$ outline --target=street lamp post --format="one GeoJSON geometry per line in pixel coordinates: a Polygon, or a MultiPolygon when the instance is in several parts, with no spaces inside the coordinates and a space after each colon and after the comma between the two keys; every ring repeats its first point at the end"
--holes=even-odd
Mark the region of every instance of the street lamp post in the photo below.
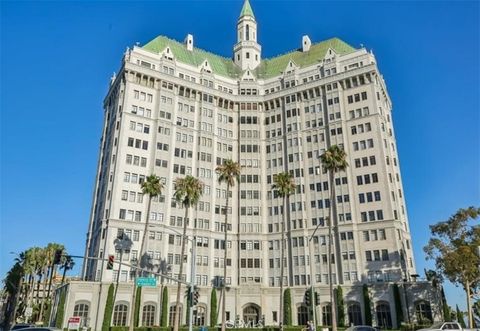
{"type": "Polygon", "coordinates": [[[193,303],[194,287],[196,275],[196,236],[193,236],[192,241],[192,249],[191,270],[191,274],[190,289],[189,294],[190,292],[190,298],[189,302],[190,306],[189,315],[189,331],[193,331],[193,308],[194,304],[193,303]]]}

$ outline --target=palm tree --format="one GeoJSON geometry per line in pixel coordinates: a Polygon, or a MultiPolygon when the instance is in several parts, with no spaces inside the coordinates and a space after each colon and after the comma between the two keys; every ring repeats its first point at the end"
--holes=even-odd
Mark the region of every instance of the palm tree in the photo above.
{"type": "Polygon", "coordinates": [[[290,173],[286,172],[278,174],[274,177],[274,183],[271,188],[277,191],[278,196],[283,197],[282,219],[281,238],[281,242],[280,279],[280,307],[279,312],[280,330],[283,330],[283,291],[284,269],[285,242],[285,231],[286,215],[288,203],[288,199],[291,194],[295,193],[296,186],[294,182],[293,178],[290,173]]]}
{"type": "MultiPolygon", "coordinates": [[[[141,243],[141,247],[139,252],[140,266],[143,269],[142,261],[144,261],[143,257],[146,244],[147,233],[149,224],[150,212],[152,199],[160,194],[164,188],[164,184],[157,175],[152,174],[146,178],[146,179],[141,185],[142,193],[145,195],[149,194],[149,199],[148,201],[145,225],[141,243]]],[[[132,296],[131,313],[131,317],[129,325],[129,331],[133,331],[134,327],[135,319],[135,313],[136,291],[136,278],[140,273],[137,268],[134,273],[133,292],[132,296]]]]}
{"type": "Polygon", "coordinates": [[[72,270],[75,264],[75,263],[72,257],[68,255],[64,257],[66,258],[65,259],[60,267],[60,269],[63,269],[61,284],[63,285],[65,281],[66,273],[68,270],[72,270]]]}
{"type": "Polygon", "coordinates": [[[25,254],[21,253],[15,260],[14,266],[8,271],[5,279],[4,280],[5,286],[5,290],[8,294],[8,305],[7,303],[8,310],[5,311],[6,323],[6,329],[9,329],[10,323],[15,324],[16,320],[17,311],[22,285],[24,273],[24,269],[23,265],[25,261],[25,254]]]}
{"type": "Polygon", "coordinates": [[[56,243],[49,243],[46,248],[49,262],[50,263],[49,282],[47,294],[47,297],[50,297],[51,288],[53,276],[56,275],[57,267],[57,266],[53,264],[54,256],[56,251],[58,250],[62,250],[64,255],[65,249],[63,245],[56,243]]]}
{"type": "Polygon", "coordinates": [[[34,285],[35,277],[37,273],[37,265],[38,263],[36,257],[37,254],[40,249],[39,247],[31,247],[25,251],[25,255],[24,270],[27,277],[26,292],[27,290],[27,306],[33,306],[34,285]]]}
{"type": "MultiPolygon", "coordinates": [[[[321,162],[325,170],[329,172],[330,192],[330,202],[328,223],[329,227],[328,254],[328,264],[329,282],[332,324],[332,331],[337,331],[336,310],[336,305],[334,297],[334,293],[332,279],[332,265],[331,261],[332,251],[332,230],[334,230],[334,235],[336,243],[336,250],[339,250],[338,237],[338,225],[336,209],[335,182],[335,174],[341,171],[345,171],[348,166],[346,159],[346,154],[344,150],[337,145],[332,145],[320,156],[321,162]]],[[[338,255],[335,259],[336,266],[340,265],[338,255]]],[[[337,280],[340,276],[337,267],[337,280]]]]}
{"type": "MultiPolygon", "coordinates": [[[[188,218],[188,214],[190,207],[195,206],[198,202],[203,193],[203,183],[198,179],[190,175],[189,175],[184,178],[177,178],[174,183],[175,190],[174,195],[176,201],[182,204],[185,209],[185,215],[183,225],[183,233],[180,259],[179,278],[182,278],[185,249],[186,234],[188,218]]],[[[179,308],[181,291],[181,283],[178,281],[174,321],[174,331],[178,331],[180,324],[179,308]]]]}
{"type": "Polygon", "coordinates": [[[238,181],[240,175],[241,169],[240,164],[230,159],[223,161],[223,164],[217,167],[216,171],[218,175],[218,180],[220,184],[224,182],[227,184],[226,195],[226,202],[224,224],[224,258],[222,290],[223,301],[222,302],[222,319],[221,330],[225,331],[225,322],[226,316],[225,317],[226,304],[225,306],[226,298],[226,285],[227,263],[227,247],[228,213],[229,206],[230,188],[234,186],[236,181],[238,181]]]}

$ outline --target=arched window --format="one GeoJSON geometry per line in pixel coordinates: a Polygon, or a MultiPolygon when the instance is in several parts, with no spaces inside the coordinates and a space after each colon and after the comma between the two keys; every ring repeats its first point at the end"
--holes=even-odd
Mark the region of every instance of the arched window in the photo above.
{"type": "Polygon", "coordinates": [[[308,308],[304,305],[299,305],[297,309],[297,317],[298,325],[306,325],[308,320],[308,308]]]}
{"type": "Polygon", "coordinates": [[[392,328],[392,324],[390,308],[389,304],[385,302],[382,302],[377,304],[376,308],[377,322],[379,327],[382,328],[392,328]]]}
{"type": "MultiPolygon", "coordinates": [[[[173,306],[170,306],[169,317],[169,326],[174,326],[175,314],[175,305],[171,305],[173,306]]],[[[182,313],[182,308],[180,305],[179,310],[179,315],[181,319],[182,313]]]]}
{"type": "Polygon", "coordinates": [[[246,28],[246,39],[248,42],[249,39],[250,30],[249,32],[249,26],[247,23],[246,28]]]}
{"type": "Polygon", "coordinates": [[[420,324],[427,324],[432,322],[433,321],[431,307],[430,303],[427,301],[420,301],[415,304],[415,309],[417,320],[420,324]]]}
{"type": "Polygon", "coordinates": [[[194,325],[199,326],[203,326],[205,325],[206,317],[206,308],[202,306],[197,306],[196,310],[193,311],[194,317],[193,321],[194,325]]]}
{"type": "Polygon", "coordinates": [[[348,315],[349,325],[362,325],[362,317],[360,304],[355,302],[353,302],[348,305],[348,310],[347,308],[348,315]]]}
{"type": "Polygon", "coordinates": [[[114,325],[112,326],[126,326],[127,320],[127,318],[128,308],[126,304],[117,304],[114,308],[112,324],[114,325]]]}
{"type": "Polygon", "coordinates": [[[322,306],[322,325],[327,326],[325,325],[330,325],[332,324],[331,315],[331,306],[330,304],[326,304],[322,306]]]}
{"type": "Polygon", "coordinates": [[[74,311],[73,316],[77,317],[81,317],[81,321],[80,325],[83,327],[84,326],[88,326],[89,310],[89,304],[87,303],[76,303],[74,307],[74,311]]]}
{"type": "Polygon", "coordinates": [[[153,326],[155,322],[155,305],[151,304],[146,304],[148,305],[144,305],[143,309],[142,320],[142,326],[153,326]]]}

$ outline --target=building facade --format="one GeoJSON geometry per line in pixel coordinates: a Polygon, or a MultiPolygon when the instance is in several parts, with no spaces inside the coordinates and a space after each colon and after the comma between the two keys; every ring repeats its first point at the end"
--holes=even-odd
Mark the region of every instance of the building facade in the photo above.
{"type": "MultiPolygon", "coordinates": [[[[123,234],[133,242],[123,253],[122,260],[129,264],[137,262],[146,218],[150,219],[146,248],[152,270],[167,273],[170,277],[190,280],[191,254],[187,256],[183,275],[178,275],[184,211],[173,198],[174,178],[190,175],[198,177],[205,184],[202,198],[189,217],[187,235],[196,237],[196,283],[200,288],[200,303],[195,311],[197,323],[208,323],[211,289],[223,275],[223,265],[227,263],[227,319],[264,320],[266,324],[278,323],[279,282],[291,289],[293,320],[300,325],[306,323],[305,290],[311,286],[319,293],[320,304],[316,308],[319,324],[328,324],[329,309],[327,256],[328,228],[325,219],[329,213],[329,187],[335,184],[338,227],[332,259],[335,285],[343,288],[348,324],[364,322],[363,284],[367,284],[372,297],[372,310],[379,326],[396,326],[393,284],[399,283],[412,297],[402,296],[404,313],[415,317],[416,304],[428,305],[429,298],[419,299],[414,293],[425,291],[428,283],[412,282],[411,275],[416,274],[392,119],[392,104],[374,55],[364,48],[355,48],[336,38],[314,43],[304,35],[298,49],[270,59],[262,59],[262,47],[257,41],[257,22],[248,0],[244,3],[237,25],[237,42],[233,47],[233,58],[225,58],[195,47],[192,34],[180,42],[160,36],[146,44],[126,50],[119,73],[112,78],[104,104],[104,122],[94,196],[84,255],[101,259],[113,254],[120,257],[116,239],[123,234]],[[318,158],[331,145],[338,145],[346,151],[349,167],[331,183],[318,158]],[[229,192],[219,183],[214,169],[226,159],[232,159],[243,165],[240,180],[229,192]],[[274,175],[286,171],[293,175],[297,188],[285,206],[272,188],[274,175]],[[140,185],[150,173],[159,176],[165,184],[162,194],[153,200],[150,215],[146,215],[148,198],[142,195],[140,185]],[[284,210],[287,218],[287,241],[285,278],[280,280],[281,219],[284,210]],[[224,213],[228,213],[228,242],[223,239],[224,213]],[[229,209],[225,207],[227,194],[231,197],[229,209]],[[228,247],[228,259],[224,260],[224,247],[228,247]]],[[[90,304],[89,320],[102,318],[102,308],[108,285],[119,276],[121,284],[116,300],[129,307],[132,280],[128,267],[106,271],[104,261],[90,259],[83,266],[84,282],[71,282],[67,303],[70,316],[79,301],[90,304]]],[[[160,285],[157,289],[143,289],[142,305],[153,306],[155,326],[159,324],[160,285]]],[[[165,285],[171,287],[170,312],[175,300],[175,283],[167,280],[165,285]]]]}

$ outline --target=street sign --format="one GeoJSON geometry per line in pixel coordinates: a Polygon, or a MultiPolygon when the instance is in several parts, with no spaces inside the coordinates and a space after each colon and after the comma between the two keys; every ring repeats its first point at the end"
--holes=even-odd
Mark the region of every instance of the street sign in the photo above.
{"type": "Polygon", "coordinates": [[[81,318],[77,316],[73,316],[75,317],[70,317],[68,320],[68,330],[73,330],[71,329],[78,330],[80,326],[80,322],[81,318]]]}
{"type": "Polygon", "coordinates": [[[157,283],[156,278],[150,277],[140,277],[136,279],[136,285],[140,287],[146,286],[151,287],[156,287],[157,285],[157,283]]]}
{"type": "Polygon", "coordinates": [[[27,307],[25,310],[25,316],[27,317],[31,317],[33,313],[33,308],[31,307],[27,307]]]}

